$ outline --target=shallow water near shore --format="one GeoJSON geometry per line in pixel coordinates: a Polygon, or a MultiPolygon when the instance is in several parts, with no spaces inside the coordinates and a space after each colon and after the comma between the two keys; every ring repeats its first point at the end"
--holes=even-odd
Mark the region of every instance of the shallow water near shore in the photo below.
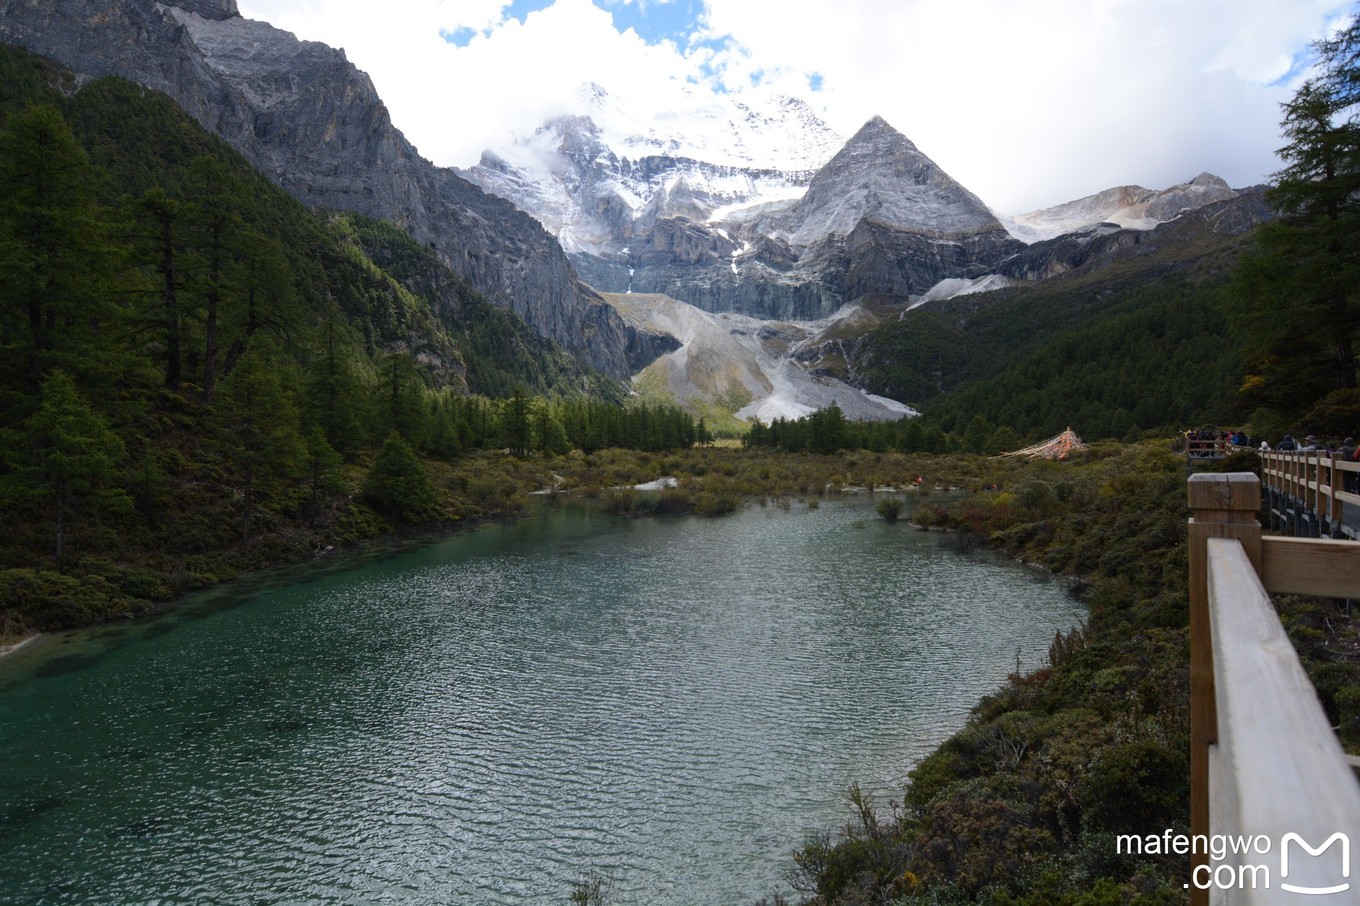
{"type": "Polygon", "coordinates": [[[573,884],[592,871],[607,879],[619,904],[718,904],[750,902],[784,883],[796,845],[848,816],[844,792],[853,781],[882,798],[897,797],[911,766],[963,723],[970,707],[1016,666],[1037,667],[1055,631],[1078,623],[1083,612],[1054,577],[983,552],[962,556],[904,525],[888,526],[863,499],[829,500],[817,509],[753,505],[725,518],[622,519],[579,508],[550,508],[514,524],[488,525],[412,550],[232,584],[149,620],[38,639],[0,664],[0,902],[265,902],[563,904],[573,884]]]}

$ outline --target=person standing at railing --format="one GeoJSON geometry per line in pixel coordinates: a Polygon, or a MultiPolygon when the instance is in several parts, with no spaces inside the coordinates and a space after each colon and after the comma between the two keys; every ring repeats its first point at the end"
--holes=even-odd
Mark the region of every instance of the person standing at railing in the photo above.
{"type": "MultiPolygon", "coordinates": [[[[1343,441],[1339,454],[1344,461],[1352,463],[1360,462],[1360,447],[1353,437],[1348,436],[1343,441]]],[[[1343,471],[1344,488],[1347,492],[1356,493],[1360,490],[1360,474],[1352,471],[1343,471]]]]}
{"type": "Polygon", "coordinates": [[[1284,452],[1293,452],[1297,450],[1297,443],[1291,434],[1286,434],[1277,447],[1277,451],[1284,452]]]}
{"type": "Polygon", "coordinates": [[[1310,434],[1305,437],[1303,446],[1298,447],[1298,452],[1317,452],[1319,448],[1318,448],[1315,436],[1310,434]]]}

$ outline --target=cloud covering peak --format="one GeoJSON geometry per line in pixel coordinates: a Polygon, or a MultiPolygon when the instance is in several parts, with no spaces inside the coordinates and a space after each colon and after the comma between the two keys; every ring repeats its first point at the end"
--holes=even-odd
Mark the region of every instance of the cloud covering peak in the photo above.
{"type": "Polygon", "coordinates": [[[1350,4],[1331,0],[967,0],[946,4],[915,0],[785,0],[777,9],[743,0],[397,0],[376,6],[363,0],[240,0],[241,13],[339,47],[372,77],[400,129],[435,163],[465,166],[558,115],[581,112],[578,85],[594,81],[609,91],[652,100],[658,113],[699,109],[705,97],[761,92],[803,97],[832,128],[847,135],[878,113],[1000,213],[1047,207],[1121,184],[1169,185],[1196,171],[1211,170],[1238,186],[1262,181],[1278,167],[1280,104],[1291,96],[1311,60],[1309,43],[1339,25],[1350,4]]]}

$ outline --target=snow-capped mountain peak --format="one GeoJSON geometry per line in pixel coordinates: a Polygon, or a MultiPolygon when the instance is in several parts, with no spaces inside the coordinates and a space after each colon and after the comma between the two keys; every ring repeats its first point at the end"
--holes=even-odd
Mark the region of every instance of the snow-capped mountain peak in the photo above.
{"type": "Polygon", "coordinates": [[[683,86],[674,94],[675,108],[657,111],[645,103],[614,94],[596,83],[586,83],[577,92],[578,110],[554,119],[506,147],[488,150],[479,165],[461,173],[487,190],[507,198],[538,219],[571,252],[618,256],[639,230],[648,228],[658,217],[678,215],[701,221],[715,210],[798,198],[811,175],[837,152],[844,140],[804,101],[776,94],[759,97],[711,96],[683,86]]]}

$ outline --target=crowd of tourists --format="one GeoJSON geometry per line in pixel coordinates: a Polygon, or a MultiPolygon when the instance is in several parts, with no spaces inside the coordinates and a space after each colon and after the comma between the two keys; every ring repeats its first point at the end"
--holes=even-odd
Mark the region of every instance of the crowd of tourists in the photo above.
{"type": "Polygon", "coordinates": [[[1288,433],[1273,447],[1266,439],[1256,440],[1240,429],[1231,431],[1212,428],[1188,430],[1185,434],[1189,454],[1193,457],[1220,457],[1228,455],[1236,448],[1253,448],[1263,451],[1275,450],[1281,452],[1320,452],[1347,461],[1360,462],[1360,447],[1352,436],[1339,441],[1334,438],[1321,438],[1310,433],[1301,440],[1288,433]]]}
{"type": "Polygon", "coordinates": [[[1239,430],[1229,431],[1213,428],[1203,428],[1186,431],[1187,452],[1191,458],[1221,458],[1229,454],[1234,447],[1247,447],[1254,446],[1253,440],[1246,432],[1239,430]]]}
{"type": "MultiPolygon", "coordinates": [[[[1307,435],[1300,441],[1291,434],[1287,434],[1273,449],[1280,452],[1320,452],[1347,461],[1360,461],[1360,456],[1355,439],[1348,436],[1339,442],[1334,439],[1321,439],[1311,434],[1307,435]]],[[[1268,443],[1262,441],[1261,450],[1271,449],[1268,443]]]]}

